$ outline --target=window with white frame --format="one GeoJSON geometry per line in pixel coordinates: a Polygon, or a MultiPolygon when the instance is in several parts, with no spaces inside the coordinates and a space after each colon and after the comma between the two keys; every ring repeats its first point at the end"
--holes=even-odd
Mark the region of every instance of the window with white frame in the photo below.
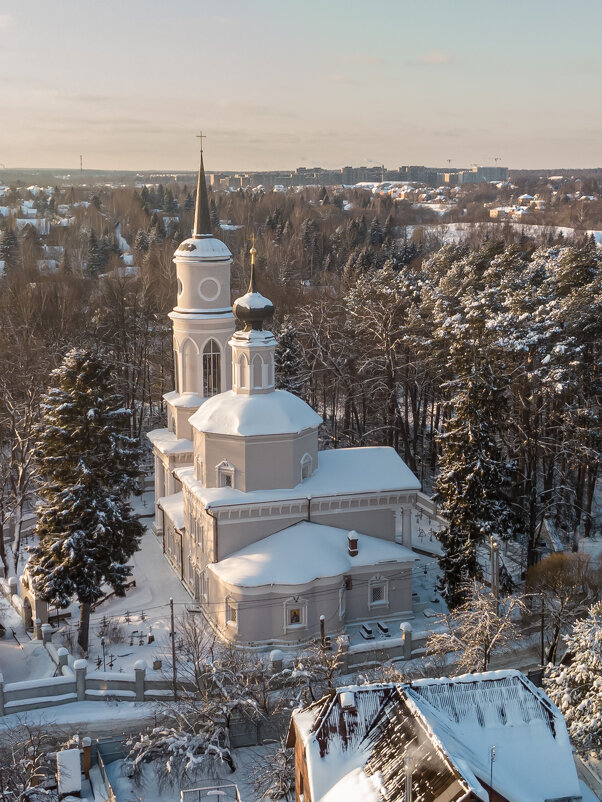
{"type": "Polygon", "coordinates": [[[204,397],[211,397],[221,392],[221,351],[217,342],[213,338],[206,343],[203,349],[203,393],[204,397]]]}
{"type": "Polygon", "coordinates": [[[200,589],[201,599],[206,602],[208,601],[208,582],[206,574],[204,570],[200,574],[200,589]]]}
{"type": "Polygon", "coordinates": [[[311,456],[307,453],[301,458],[301,479],[303,480],[310,477],[312,472],[312,465],[313,461],[311,456]]]}
{"type": "Polygon", "coordinates": [[[228,626],[237,627],[238,625],[238,607],[237,603],[230,598],[226,600],[226,622],[228,626]]]}
{"type": "Polygon", "coordinates": [[[217,466],[217,487],[235,487],[235,468],[229,461],[225,460],[217,466]]]}
{"type": "Polygon", "coordinates": [[[284,607],[284,627],[285,631],[291,629],[307,627],[307,601],[297,598],[293,598],[286,601],[284,607]]]}
{"type": "Polygon", "coordinates": [[[382,577],[375,577],[369,581],[369,598],[368,602],[370,607],[384,606],[388,605],[388,581],[382,577]]]}

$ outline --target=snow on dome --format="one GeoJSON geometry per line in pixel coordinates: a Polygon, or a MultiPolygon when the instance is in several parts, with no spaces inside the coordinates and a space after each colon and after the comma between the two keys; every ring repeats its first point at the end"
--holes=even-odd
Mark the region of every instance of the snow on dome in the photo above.
{"type": "Polygon", "coordinates": [[[258,292],[248,292],[235,301],[236,306],[242,309],[254,310],[259,309],[263,310],[270,307],[273,309],[272,302],[260,293],[258,292]]]}
{"type": "Polygon", "coordinates": [[[212,236],[204,236],[186,239],[180,244],[175,252],[175,256],[181,259],[194,259],[221,260],[232,259],[232,254],[224,242],[212,236]]]}
{"type": "Polygon", "coordinates": [[[190,424],[200,432],[228,435],[257,436],[262,435],[295,434],[310,428],[316,428],[322,423],[322,419],[311,407],[298,397],[286,391],[281,390],[259,395],[242,395],[230,390],[212,397],[204,402],[197,412],[190,417],[190,424]]]}

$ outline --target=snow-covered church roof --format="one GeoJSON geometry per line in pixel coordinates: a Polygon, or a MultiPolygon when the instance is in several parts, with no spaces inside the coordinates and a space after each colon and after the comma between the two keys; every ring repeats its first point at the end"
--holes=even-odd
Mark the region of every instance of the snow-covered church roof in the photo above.
{"type": "Polygon", "coordinates": [[[255,436],[262,435],[295,434],[311,428],[315,428],[322,423],[322,418],[300,398],[286,391],[281,390],[259,395],[242,395],[230,390],[212,397],[204,402],[196,413],[189,419],[192,427],[202,432],[226,435],[255,436]]]}
{"type": "Polygon", "coordinates": [[[348,547],[349,530],[302,521],[245,547],[218,562],[208,565],[208,569],[229,585],[243,587],[256,587],[266,585],[301,585],[323,577],[332,577],[348,573],[354,568],[399,563],[411,563],[417,558],[410,550],[396,543],[379,538],[355,533],[358,541],[358,554],[350,557],[348,547]]]}
{"type": "Polygon", "coordinates": [[[204,237],[191,238],[184,240],[178,247],[174,255],[181,259],[185,259],[192,258],[201,260],[216,261],[228,260],[233,256],[224,242],[212,236],[202,236],[204,237]]]}
{"type": "MultiPolygon", "coordinates": [[[[269,501],[275,502],[309,497],[313,498],[370,493],[414,491],[420,490],[420,482],[395,451],[389,447],[359,447],[318,452],[318,466],[312,475],[291,489],[258,490],[246,492],[229,487],[208,488],[195,478],[193,467],[189,466],[176,469],[175,474],[206,507],[226,507],[233,504],[258,503],[269,501]]],[[[256,398],[265,399],[270,393],[256,398]]],[[[195,416],[210,402],[206,402],[195,416]]]]}

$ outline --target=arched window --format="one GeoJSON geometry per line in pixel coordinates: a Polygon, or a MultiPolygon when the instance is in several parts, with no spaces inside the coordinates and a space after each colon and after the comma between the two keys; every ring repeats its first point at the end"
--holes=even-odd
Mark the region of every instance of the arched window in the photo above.
{"type": "Polygon", "coordinates": [[[253,381],[252,384],[253,388],[263,388],[263,360],[260,355],[256,354],[254,358],[253,357],[252,370],[253,381]]]}
{"type": "Polygon", "coordinates": [[[247,360],[244,354],[241,354],[238,359],[238,386],[242,388],[246,387],[246,374],[247,360]]]}
{"type": "Polygon", "coordinates": [[[197,365],[198,357],[196,348],[192,340],[188,339],[184,343],[181,350],[182,356],[182,392],[188,392],[192,393],[197,391],[197,365]]]}
{"type": "Polygon", "coordinates": [[[301,461],[301,479],[303,480],[311,476],[312,470],[312,465],[313,461],[310,455],[307,452],[303,457],[301,461]]]}
{"type": "Polygon", "coordinates": [[[203,393],[204,397],[210,397],[221,392],[221,352],[218,343],[212,339],[205,344],[203,351],[203,393]]]}

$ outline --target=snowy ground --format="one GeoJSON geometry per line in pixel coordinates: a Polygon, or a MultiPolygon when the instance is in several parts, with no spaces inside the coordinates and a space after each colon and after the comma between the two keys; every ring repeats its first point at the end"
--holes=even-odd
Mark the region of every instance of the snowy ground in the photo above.
{"type": "Polygon", "coordinates": [[[17,727],[25,723],[55,727],[71,735],[77,733],[82,737],[100,738],[108,736],[137,733],[144,726],[154,724],[157,713],[157,707],[154,703],[110,702],[85,701],[72,703],[51,708],[40,709],[0,717],[0,744],[3,730],[17,727]]]}
{"type": "Polygon", "coordinates": [[[39,679],[54,676],[55,666],[47,652],[40,641],[32,640],[30,635],[26,632],[19,615],[12,607],[6,599],[0,596],[0,618],[6,629],[6,634],[0,642],[0,671],[6,683],[16,682],[26,679],[39,679]]]}
{"type": "MultiPolygon", "coordinates": [[[[133,574],[137,586],[128,590],[124,598],[112,598],[102,603],[91,616],[90,645],[88,659],[91,666],[95,668],[104,658],[100,638],[104,624],[115,628],[117,639],[105,635],[105,654],[106,670],[115,672],[132,670],[134,663],[143,658],[150,670],[154,659],[162,659],[171,651],[169,598],[173,598],[176,619],[187,610],[197,607],[163,556],[161,539],[156,537],[151,530],[152,518],[142,519],[147,527],[140,549],[132,558],[133,574]],[[149,633],[155,638],[149,645],[149,633]]],[[[71,620],[53,639],[55,643],[74,641],[77,624],[77,609],[75,608],[71,620]]],[[[135,501],[137,510],[141,515],[148,515],[153,509],[153,493],[149,492],[135,501]]]]}
{"type": "MultiPolygon", "coordinates": [[[[142,799],[146,802],[179,802],[180,796],[179,788],[167,786],[159,789],[154,770],[147,766],[139,787],[123,774],[123,760],[112,762],[107,768],[107,774],[116,795],[117,802],[137,802],[142,799]]],[[[274,747],[270,745],[247,747],[234,750],[235,772],[231,773],[226,766],[220,777],[211,776],[201,777],[190,786],[195,788],[233,784],[237,786],[242,802],[255,802],[259,799],[252,788],[251,774],[259,759],[270,754],[274,747]]],[[[215,799],[217,795],[205,792],[196,796],[191,794],[188,799],[198,802],[203,799],[215,799]]],[[[224,801],[236,799],[232,790],[224,788],[223,796],[217,797],[224,801]]]]}

